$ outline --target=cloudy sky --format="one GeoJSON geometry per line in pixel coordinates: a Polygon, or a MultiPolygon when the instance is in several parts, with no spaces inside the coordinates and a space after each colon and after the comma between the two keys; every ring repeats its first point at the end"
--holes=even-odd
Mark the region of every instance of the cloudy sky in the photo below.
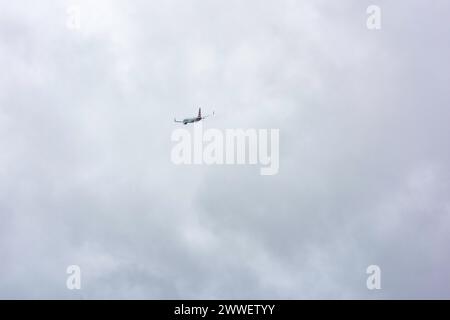
{"type": "Polygon", "coordinates": [[[450,298],[450,125],[450,61],[449,0],[373,1],[232,0],[72,1],[0,1],[0,298],[60,298],[64,299],[145,298],[292,298],[450,298]],[[280,129],[280,171],[275,176],[261,176],[256,165],[175,166],[170,159],[174,118],[195,115],[197,106],[217,114],[205,122],[204,128],[280,129]],[[78,264],[82,273],[82,290],[66,289],[66,267],[78,264]],[[381,267],[381,290],[366,289],[366,269],[370,264],[381,267]],[[366,8],[373,3],[381,8],[381,30],[368,30],[366,8]],[[70,28],[73,9],[79,10],[79,28],[70,28]]]}

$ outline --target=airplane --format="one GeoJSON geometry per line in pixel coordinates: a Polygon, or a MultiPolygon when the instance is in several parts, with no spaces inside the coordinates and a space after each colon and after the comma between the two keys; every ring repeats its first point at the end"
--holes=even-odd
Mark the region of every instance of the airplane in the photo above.
{"type": "MultiPolygon", "coordinates": [[[[199,108],[198,115],[197,117],[192,118],[188,118],[181,120],[174,119],[174,122],[183,123],[185,125],[189,123],[192,123],[200,121],[210,116],[210,115],[207,115],[202,117],[201,112],[201,108],[199,108]]],[[[214,111],[213,113],[212,115],[214,115],[214,111]]]]}

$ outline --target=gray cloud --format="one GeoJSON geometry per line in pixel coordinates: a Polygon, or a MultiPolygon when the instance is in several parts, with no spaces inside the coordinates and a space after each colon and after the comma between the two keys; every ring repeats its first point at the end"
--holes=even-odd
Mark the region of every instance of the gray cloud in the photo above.
{"type": "Polygon", "coordinates": [[[26,1],[0,5],[0,60],[2,64],[0,103],[0,298],[450,298],[450,282],[448,245],[450,228],[448,127],[449,31],[446,14],[450,8],[448,1],[378,1],[382,11],[382,30],[369,32],[366,27],[366,7],[373,3],[350,0],[338,3],[327,1],[226,1],[141,1],[131,4],[107,1],[78,1],[81,11],[81,30],[66,29],[68,3],[32,5],[26,1]],[[172,117],[192,114],[199,105],[218,114],[205,127],[230,128],[280,128],[280,173],[275,176],[260,176],[256,166],[175,166],[170,162],[172,117]],[[65,289],[67,265],[81,265],[83,290],[74,292],[65,289]],[[382,291],[367,291],[365,270],[372,263],[382,267],[382,291]]]}

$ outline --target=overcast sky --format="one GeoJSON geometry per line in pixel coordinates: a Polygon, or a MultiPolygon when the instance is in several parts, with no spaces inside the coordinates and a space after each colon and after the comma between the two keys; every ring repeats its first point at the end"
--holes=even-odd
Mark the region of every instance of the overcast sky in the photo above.
{"type": "Polygon", "coordinates": [[[287,298],[450,298],[450,96],[449,92],[450,62],[449,0],[341,1],[323,0],[123,1],[8,1],[0,1],[0,298],[60,298],[67,299],[120,298],[287,298]],[[217,115],[204,123],[205,128],[280,129],[280,170],[276,176],[261,176],[257,165],[176,166],[170,161],[172,131],[179,127],[172,119],[195,115],[198,106],[217,115]],[[366,289],[366,267],[373,264],[381,266],[381,290],[366,289]],[[80,265],[82,274],[82,290],[66,289],[68,265],[80,265]],[[381,7],[381,30],[366,29],[367,9],[372,3],[381,7]],[[67,28],[67,9],[75,4],[80,10],[80,29],[67,28]]]}

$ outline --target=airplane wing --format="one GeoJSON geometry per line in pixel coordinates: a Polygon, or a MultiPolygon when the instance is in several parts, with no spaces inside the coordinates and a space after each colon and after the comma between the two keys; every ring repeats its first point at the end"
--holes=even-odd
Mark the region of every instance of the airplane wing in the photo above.
{"type": "Polygon", "coordinates": [[[201,118],[204,119],[208,117],[216,115],[215,114],[214,110],[212,114],[210,114],[206,115],[201,118]]]}
{"type": "Polygon", "coordinates": [[[178,120],[175,118],[174,117],[174,122],[180,123],[184,123],[183,122],[182,120],[178,120]]]}

